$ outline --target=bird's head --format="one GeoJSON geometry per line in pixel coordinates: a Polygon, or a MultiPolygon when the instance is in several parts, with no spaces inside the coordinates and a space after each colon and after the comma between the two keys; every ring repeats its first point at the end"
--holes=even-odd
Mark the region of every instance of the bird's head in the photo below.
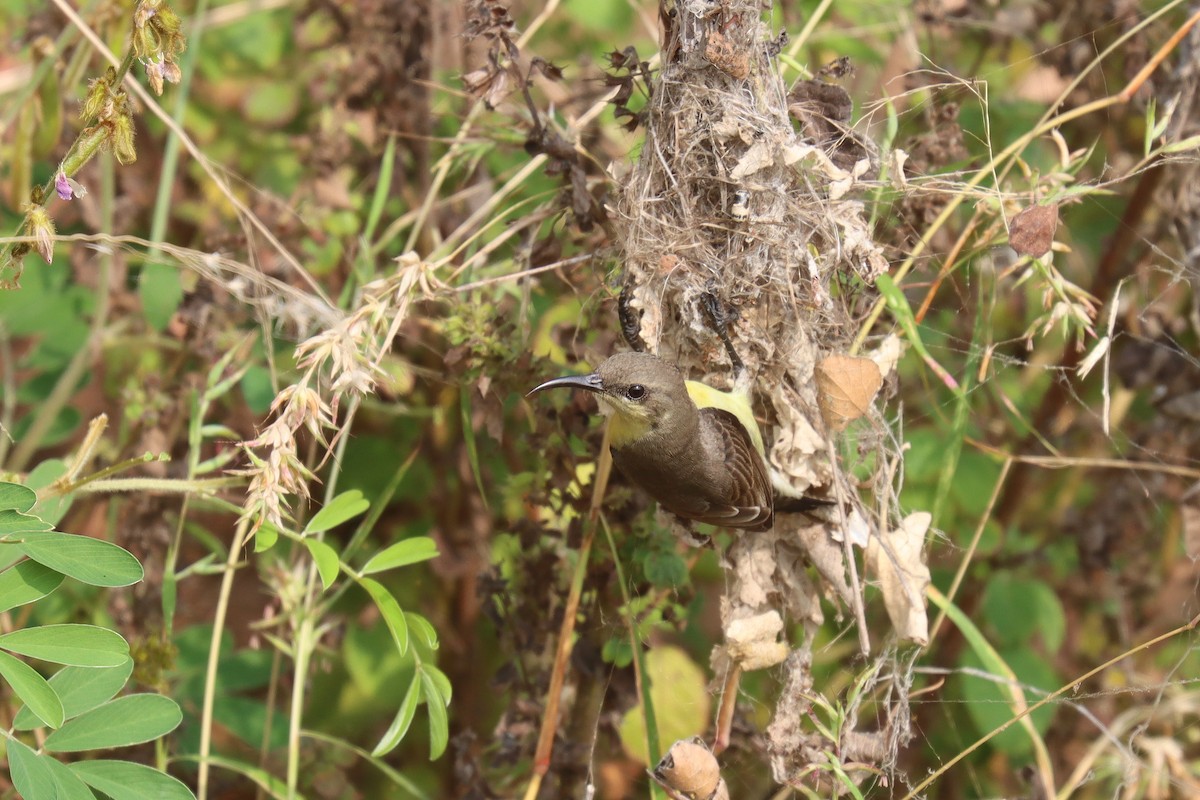
{"type": "Polygon", "coordinates": [[[613,447],[620,448],[654,431],[671,428],[683,414],[695,414],[695,406],[688,394],[684,378],[676,367],[650,354],[633,352],[614,355],[601,364],[597,370],[587,375],[567,376],[550,380],[534,388],[529,395],[548,389],[565,387],[581,389],[597,394],[603,410],[612,416],[611,436],[613,447]]]}

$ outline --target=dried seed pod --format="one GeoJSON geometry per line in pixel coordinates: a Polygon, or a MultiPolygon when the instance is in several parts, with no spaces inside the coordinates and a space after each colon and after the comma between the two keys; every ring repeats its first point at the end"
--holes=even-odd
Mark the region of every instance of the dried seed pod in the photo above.
{"type": "Polygon", "coordinates": [[[675,742],[651,773],[652,777],[664,787],[690,800],[717,800],[722,797],[729,798],[716,758],[698,736],[687,740],[679,740],[675,742]]]}

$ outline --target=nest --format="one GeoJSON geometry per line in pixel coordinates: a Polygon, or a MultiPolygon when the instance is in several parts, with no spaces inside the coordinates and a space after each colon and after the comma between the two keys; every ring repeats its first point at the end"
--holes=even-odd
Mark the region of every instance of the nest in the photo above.
{"type": "Polygon", "coordinates": [[[640,158],[624,185],[618,205],[618,235],[625,266],[623,282],[642,318],[642,337],[649,347],[694,374],[711,371],[717,385],[730,369],[720,369],[720,344],[701,306],[702,295],[711,293],[736,314],[732,335],[775,437],[769,460],[797,493],[828,486],[833,478],[822,435],[813,380],[815,366],[822,353],[843,351],[853,330],[851,306],[846,302],[847,277],[856,276],[868,286],[887,264],[871,237],[861,202],[842,198],[854,176],[836,166],[824,150],[806,141],[792,128],[787,91],[773,66],[772,48],[756,2],[734,1],[719,5],[687,1],[676,6],[662,66],[645,114],[646,136],[640,158]]]}
{"type": "MultiPolygon", "coordinates": [[[[846,196],[858,178],[876,171],[871,149],[840,120],[823,119],[824,130],[837,134],[822,141],[804,121],[821,113],[786,90],[773,62],[783,40],[771,40],[757,0],[681,0],[664,16],[663,62],[643,116],[645,143],[617,203],[616,230],[624,261],[623,292],[630,307],[641,312],[641,336],[649,349],[718,387],[732,374],[702,298],[710,294],[733,313],[730,333],[766,432],[768,456],[777,485],[793,494],[822,494],[839,499],[838,508],[822,525],[800,515],[778,515],[772,533],[739,537],[725,557],[730,586],[721,602],[727,641],[714,652],[713,665],[719,675],[733,663],[750,670],[787,661],[787,684],[806,685],[809,641],[789,657],[775,620],[781,612],[804,624],[810,636],[822,622],[821,595],[857,609],[861,625],[861,589],[848,543],[871,516],[839,474],[831,427],[823,418],[815,374],[823,356],[845,351],[886,261],[871,235],[863,204],[846,196]],[[762,630],[762,641],[746,641],[745,630],[762,630]]],[[[791,780],[815,742],[780,742],[769,744],[776,780],[791,780]]],[[[804,101],[843,91],[830,84],[811,80],[804,101]]],[[[893,370],[899,351],[877,361],[884,376],[893,370]]],[[[885,443],[881,418],[875,410],[876,447],[885,443]]]]}

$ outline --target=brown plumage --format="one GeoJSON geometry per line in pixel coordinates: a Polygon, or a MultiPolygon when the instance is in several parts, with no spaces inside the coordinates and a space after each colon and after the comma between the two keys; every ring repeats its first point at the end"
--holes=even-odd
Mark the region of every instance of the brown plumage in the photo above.
{"type": "Polygon", "coordinates": [[[545,382],[530,393],[558,387],[580,388],[596,394],[612,417],[610,432],[614,464],[631,481],[642,488],[669,511],[685,519],[726,527],[762,530],[770,528],[773,521],[773,497],[767,465],[750,431],[735,412],[707,405],[706,399],[734,408],[744,404],[750,425],[754,423],[746,402],[697,383],[689,385],[676,367],[646,353],[623,353],[611,357],[590,375],[564,377],[545,382]],[[702,409],[692,397],[701,396],[702,409]]]}

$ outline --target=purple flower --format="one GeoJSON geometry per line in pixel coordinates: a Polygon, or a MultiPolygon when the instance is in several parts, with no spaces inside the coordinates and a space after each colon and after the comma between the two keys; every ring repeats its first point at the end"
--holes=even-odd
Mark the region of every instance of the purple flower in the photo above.
{"type": "Polygon", "coordinates": [[[55,188],[60,199],[69,201],[73,198],[81,198],[87,196],[87,189],[80,183],[66,176],[65,172],[59,171],[55,180],[55,188]]]}

